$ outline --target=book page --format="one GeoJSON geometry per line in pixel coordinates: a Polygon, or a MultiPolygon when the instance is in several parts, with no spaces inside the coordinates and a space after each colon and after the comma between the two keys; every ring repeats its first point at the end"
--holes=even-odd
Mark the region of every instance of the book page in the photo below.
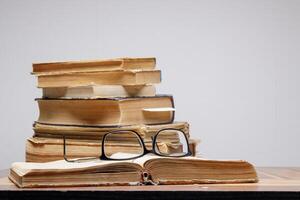
{"type": "Polygon", "coordinates": [[[68,162],[64,160],[43,163],[23,162],[16,162],[12,164],[12,169],[20,174],[24,174],[32,172],[43,172],[47,173],[48,172],[55,171],[60,172],[60,171],[64,172],[77,171],[83,169],[96,168],[100,168],[105,167],[109,165],[115,165],[120,164],[129,166],[133,164],[137,165],[132,161],[134,160],[127,160],[123,161],[109,160],[110,161],[105,160],[93,159],[93,160],[77,162],[68,162]]]}
{"type": "Polygon", "coordinates": [[[134,160],[134,163],[136,163],[140,165],[140,166],[144,168],[145,164],[148,160],[155,159],[162,159],[165,157],[159,156],[158,156],[152,153],[149,153],[141,157],[134,160]]]}
{"type": "Polygon", "coordinates": [[[193,160],[212,161],[222,161],[227,162],[225,161],[234,162],[244,162],[241,160],[231,160],[221,159],[217,160],[207,159],[200,157],[191,156],[181,157],[169,157],[159,156],[152,153],[148,153],[150,154],[147,154],[142,157],[138,158],[134,160],[133,161],[133,162],[138,164],[142,167],[144,168],[146,163],[151,160],[156,159],[164,159],[181,160],[188,160],[186,161],[193,160]]]}

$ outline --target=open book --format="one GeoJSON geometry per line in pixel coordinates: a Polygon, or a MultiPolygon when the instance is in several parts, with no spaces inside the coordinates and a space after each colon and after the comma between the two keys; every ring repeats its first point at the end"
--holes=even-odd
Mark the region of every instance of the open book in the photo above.
{"type": "MultiPolygon", "coordinates": [[[[18,187],[38,187],[61,186],[85,186],[108,185],[129,185],[152,184],[180,184],[215,183],[234,183],[257,182],[258,180],[254,167],[249,163],[245,161],[234,161],[208,160],[200,158],[191,157],[179,158],[169,158],[156,156],[151,154],[148,154],[142,157],[133,160],[119,161],[112,161],[94,160],[87,162],[70,163],[63,160],[45,163],[31,163],[21,162],[13,163],[10,172],[9,177],[18,187]]],[[[123,155],[115,155],[119,157],[123,155]]]]}

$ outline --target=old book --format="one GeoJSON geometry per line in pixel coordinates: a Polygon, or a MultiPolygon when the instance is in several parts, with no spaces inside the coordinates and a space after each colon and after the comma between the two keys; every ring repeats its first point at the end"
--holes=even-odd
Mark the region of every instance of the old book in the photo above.
{"type": "Polygon", "coordinates": [[[172,123],[174,118],[174,105],[172,96],[164,96],[146,97],[124,98],[87,99],[37,99],[40,112],[38,122],[47,124],[66,125],[97,126],[115,126],[139,124],[161,124],[172,123]]]}
{"type": "Polygon", "coordinates": [[[121,130],[132,130],[136,132],[140,135],[144,142],[151,142],[154,135],[160,130],[168,128],[174,129],[178,129],[184,132],[187,138],[190,138],[189,129],[189,124],[186,122],[175,122],[167,124],[151,125],[140,124],[134,125],[123,126],[115,127],[90,127],[86,126],[58,125],[54,125],[44,124],[36,122],[33,126],[34,134],[35,137],[58,138],[62,138],[62,134],[72,139],[90,139],[90,140],[94,139],[101,140],[104,134],[111,131],[121,130]]]}
{"type": "Polygon", "coordinates": [[[86,162],[72,163],[64,161],[65,160],[43,163],[18,162],[12,164],[9,175],[9,179],[13,181],[17,186],[23,188],[27,187],[82,186],[111,185],[128,185],[151,184],[190,184],[213,183],[236,183],[257,182],[258,180],[256,172],[253,166],[249,163],[245,161],[208,160],[193,157],[177,158],[170,158],[155,156],[150,153],[142,157],[133,160],[123,161],[113,161],[93,160],[86,162]]]}
{"type": "MultiPolygon", "coordinates": [[[[59,138],[32,137],[26,140],[26,162],[47,162],[59,160],[63,159],[63,138],[59,138]]],[[[71,159],[83,157],[99,157],[101,154],[101,139],[97,140],[93,139],[68,139],[66,143],[67,143],[67,157],[71,159]]],[[[141,147],[133,141],[131,142],[127,140],[126,142],[120,140],[115,143],[110,144],[109,150],[113,152],[137,152],[141,147]]],[[[174,143],[170,142],[170,137],[164,141],[166,142],[160,144],[160,148],[164,148],[164,152],[172,153],[170,152],[176,152],[178,145],[175,141],[174,143]]],[[[198,142],[197,140],[189,139],[189,146],[193,156],[197,155],[196,154],[196,150],[198,142]]],[[[147,140],[145,143],[147,149],[150,150],[152,149],[152,141],[147,140]]],[[[107,153],[110,154],[110,152],[107,153]]]]}
{"type": "Polygon", "coordinates": [[[107,59],[97,60],[75,61],[60,62],[38,63],[33,63],[33,75],[49,75],[66,73],[77,72],[91,72],[108,71],[131,70],[151,70],[155,68],[156,63],[156,59],[152,57],[147,57],[143,58],[125,58],[107,59]]]}
{"type": "Polygon", "coordinates": [[[38,83],[38,88],[59,87],[73,87],[95,85],[139,85],[152,84],[156,84],[161,82],[161,70],[149,70],[147,71],[115,71],[93,72],[75,72],[63,74],[43,75],[37,75],[38,83]]]}
{"type": "MultiPolygon", "coordinates": [[[[140,135],[146,146],[149,151],[152,147],[153,138],[159,130],[172,129],[178,129],[184,132],[187,138],[189,138],[189,124],[186,122],[175,122],[170,124],[154,125],[143,125],[145,124],[114,127],[91,127],[56,125],[51,125],[35,123],[33,127],[34,132],[34,137],[27,140],[26,147],[26,161],[31,162],[45,162],[63,159],[63,144],[62,136],[64,135],[68,138],[69,150],[68,152],[71,158],[77,158],[84,155],[89,155],[93,157],[99,156],[101,152],[100,145],[103,135],[111,131],[118,131],[131,130],[136,132],[140,135]]],[[[193,139],[189,139],[189,143],[190,149],[194,156],[196,153],[196,145],[200,142],[193,139]]],[[[175,144],[170,142],[172,138],[165,138],[165,144],[167,151],[171,151],[175,144]]],[[[111,146],[116,148],[125,146],[119,146],[124,143],[124,137],[111,146]]],[[[132,152],[136,146],[129,143],[130,141],[128,137],[126,140],[128,145],[124,148],[131,148],[132,152]]],[[[132,143],[136,144],[134,139],[132,143]]]]}
{"type": "Polygon", "coordinates": [[[98,85],[94,86],[90,86],[70,87],[59,87],[47,88],[43,88],[43,98],[99,98],[104,98],[125,97],[140,97],[155,96],[156,92],[155,86],[153,85],[135,85],[131,86],[115,85],[98,85]]]}

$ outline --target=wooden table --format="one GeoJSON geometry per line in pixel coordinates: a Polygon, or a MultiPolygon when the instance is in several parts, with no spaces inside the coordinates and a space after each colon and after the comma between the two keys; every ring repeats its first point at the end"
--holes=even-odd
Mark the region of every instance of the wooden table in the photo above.
{"type": "Polygon", "coordinates": [[[121,199],[125,198],[136,199],[207,199],[278,199],[300,199],[300,167],[277,168],[275,167],[258,167],[257,171],[260,179],[259,183],[245,184],[212,184],[190,185],[160,186],[127,186],[105,187],[84,187],[62,188],[49,188],[23,189],[17,188],[13,183],[8,180],[7,176],[8,170],[0,171],[0,199],[17,199],[19,198],[32,200],[37,199],[41,200],[48,199],[121,199]]]}

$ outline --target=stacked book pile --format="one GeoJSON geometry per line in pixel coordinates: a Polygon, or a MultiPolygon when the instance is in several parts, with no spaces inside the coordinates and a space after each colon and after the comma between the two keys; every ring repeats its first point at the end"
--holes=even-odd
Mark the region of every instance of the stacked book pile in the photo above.
{"type": "Polygon", "coordinates": [[[169,184],[253,182],[257,181],[256,173],[252,165],[244,161],[227,161],[209,160],[193,157],[196,153],[197,141],[190,138],[189,126],[187,122],[174,122],[175,112],[174,102],[172,95],[156,95],[155,84],[161,83],[161,71],[156,69],[156,58],[122,58],[106,60],[42,63],[33,64],[33,74],[38,78],[38,87],[43,90],[43,97],[36,99],[40,112],[38,120],[33,125],[34,135],[26,141],[26,162],[13,163],[9,177],[16,184],[21,187],[49,186],[112,185],[144,184],[169,184]]]}
{"type": "MultiPolygon", "coordinates": [[[[36,100],[39,106],[40,114],[39,119],[33,124],[34,136],[27,140],[26,149],[26,161],[31,162],[45,162],[63,159],[62,139],[64,135],[67,139],[68,145],[68,158],[74,158],[88,155],[90,156],[99,157],[101,153],[100,148],[102,138],[104,134],[110,131],[125,130],[133,130],[140,134],[146,144],[150,149],[152,142],[151,138],[159,130],[167,128],[173,128],[182,130],[189,139],[189,124],[186,122],[173,122],[175,109],[174,106],[173,97],[169,95],[156,95],[155,84],[161,83],[161,71],[156,69],[156,62],[155,58],[122,58],[124,59],[104,60],[97,61],[46,63],[33,64],[33,73],[38,79],[38,87],[43,89],[43,98],[36,100]]],[[[117,151],[120,147],[124,151],[129,152],[136,148],[134,144],[127,143],[126,149],[120,145],[123,141],[131,139],[124,137],[112,144],[113,151],[117,151]]],[[[190,148],[194,156],[197,144],[194,140],[190,140],[190,148]]],[[[163,145],[171,151],[171,144],[167,143],[163,145]]]]}

